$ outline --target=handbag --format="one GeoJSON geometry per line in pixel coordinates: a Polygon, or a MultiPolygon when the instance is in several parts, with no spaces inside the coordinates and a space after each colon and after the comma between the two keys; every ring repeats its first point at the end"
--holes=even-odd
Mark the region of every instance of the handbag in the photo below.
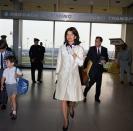
{"type": "Polygon", "coordinates": [[[19,95],[26,94],[28,90],[29,82],[29,81],[21,77],[20,77],[17,83],[17,92],[19,95]]]}
{"type": "MultiPolygon", "coordinates": [[[[19,77],[18,80],[16,78],[17,84],[17,93],[20,95],[26,94],[28,90],[29,85],[29,81],[23,78],[24,77],[19,77]]],[[[15,74],[17,72],[17,68],[16,67],[15,74]]]]}

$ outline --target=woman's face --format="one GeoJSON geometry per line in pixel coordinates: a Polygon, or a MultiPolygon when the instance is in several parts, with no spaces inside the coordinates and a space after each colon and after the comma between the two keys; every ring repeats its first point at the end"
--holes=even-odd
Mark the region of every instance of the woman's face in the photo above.
{"type": "Polygon", "coordinates": [[[76,39],[76,36],[71,32],[73,31],[68,31],[66,37],[67,40],[69,44],[73,44],[75,39],[76,39]]]}

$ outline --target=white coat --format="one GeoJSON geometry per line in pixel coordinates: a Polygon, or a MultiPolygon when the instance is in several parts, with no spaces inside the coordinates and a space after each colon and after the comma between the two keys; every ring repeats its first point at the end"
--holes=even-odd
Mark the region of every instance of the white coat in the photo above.
{"type": "Polygon", "coordinates": [[[82,101],[84,97],[83,96],[83,87],[82,89],[79,73],[78,66],[82,66],[83,64],[83,59],[84,53],[83,49],[80,45],[76,45],[71,48],[71,47],[64,45],[60,47],[57,60],[57,69],[56,67],[57,82],[55,96],[55,98],[59,100],[74,101],[74,102],[78,101],[82,101]],[[75,61],[72,55],[74,53],[78,54],[77,55],[77,59],[76,57],[75,61]]]}

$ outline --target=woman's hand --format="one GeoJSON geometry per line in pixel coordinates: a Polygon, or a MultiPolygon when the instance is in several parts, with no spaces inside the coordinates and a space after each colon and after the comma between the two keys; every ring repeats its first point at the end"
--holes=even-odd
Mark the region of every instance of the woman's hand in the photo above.
{"type": "Polygon", "coordinates": [[[87,72],[87,68],[86,68],[82,71],[87,72]]]}
{"type": "Polygon", "coordinates": [[[72,55],[74,59],[75,60],[77,56],[76,52],[75,54],[74,52],[73,55],[72,55]]]}

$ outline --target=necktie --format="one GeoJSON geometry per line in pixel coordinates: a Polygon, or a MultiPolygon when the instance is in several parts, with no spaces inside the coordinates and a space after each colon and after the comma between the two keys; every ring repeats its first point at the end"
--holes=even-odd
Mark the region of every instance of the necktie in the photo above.
{"type": "Polygon", "coordinates": [[[100,49],[98,47],[97,54],[99,57],[100,55],[100,49]]]}
{"type": "Polygon", "coordinates": [[[1,69],[3,69],[3,56],[1,52],[1,69]]]}

